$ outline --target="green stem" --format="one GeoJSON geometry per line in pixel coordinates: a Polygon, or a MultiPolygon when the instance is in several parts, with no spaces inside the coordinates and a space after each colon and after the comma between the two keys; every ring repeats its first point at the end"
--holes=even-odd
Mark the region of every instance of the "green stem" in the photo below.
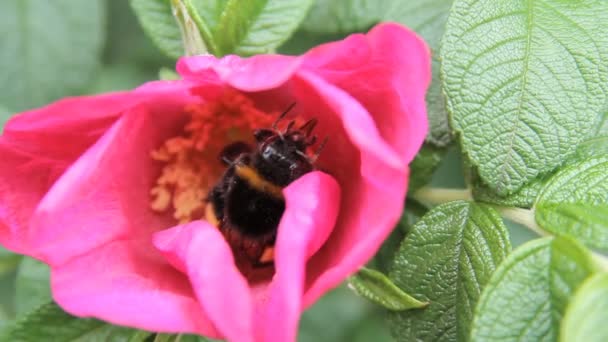
{"type": "Polygon", "coordinates": [[[427,204],[435,205],[458,200],[473,200],[472,195],[469,189],[457,189],[437,188],[423,187],[414,193],[413,198],[422,203],[427,204]]]}
{"type": "Polygon", "coordinates": [[[550,236],[551,234],[543,229],[536,223],[533,209],[527,209],[512,207],[505,207],[497,206],[496,208],[502,215],[504,217],[516,223],[519,223],[540,236],[550,236]]]}
{"type": "Polygon", "coordinates": [[[594,260],[603,271],[608,272],[608,257],[607,257],[604,255],[594,252],[592,252],[592,256],[594,260]]]}
{"type": "Polygon", "coordinates": [[[203,54],[207,53],[207,51],[215,52],[212,45],[210,46],[208,41],[205,41],[203,34],[204,30],[201,30],[199,23],[195,18],[192,14],[197,15],[189,2],[184,2],[184,0],[172,0],[171,3],[174,17],[175,17],[181,32],[185,53],[188,56],[203,54]]]}

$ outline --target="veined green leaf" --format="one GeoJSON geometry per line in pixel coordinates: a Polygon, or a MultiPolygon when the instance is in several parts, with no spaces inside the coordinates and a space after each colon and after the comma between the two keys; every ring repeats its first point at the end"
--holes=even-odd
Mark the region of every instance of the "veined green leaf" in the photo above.
{"type": "MultiPolygon", "coordinates": [[[[5,274],[14,270],[20,262],[22,256],[11,252],[4,248],[5,247],[0,246],[0,277],[5,274]]],[[[1,128],[1,123],[0,126],[1,128]]]]}
{"type": "Polygon", "coordinates": [[[396,311],[400,311],[412,309],[417,309],[426,307],[428,303],[417,300],[398,287],[387,277],[383,273],[367,268],[363,268],[356,274],[348,279],[349,287],[361,296],[390,310],[396,311]]]}
{"type": "Polygon", "coordinates": [[[498,268],[484,290],[475,311],[475,316],[471,329],[471,341],[556,341],[560,322],[570,297],[583,280],[598,270],[588,251],[573,240],[563,237],[554,238],[550,237],[529,242],[516,249],[498,268]]]}
{"type": "MultiPolygon", "coordinates": [[[[130,341],[130,337],[140,333],[131,329],[110,325],[98,320],[92,319],[81,319],[70,315],[66,313],[53,302],[42,305],[17,321],[3,328],[0,334],[0,341],[23,342],[37,342],[50,340],[60,342],[117,342],[130,341]]],[[[140,342],[141,339],[135,341],[140,342]]]]}
{"type": "Polygon", "coordinates": [[[308,32],[327,34],[346,34],[366,31],[373,25],[382,21],[386,7],[394,0],[343,0],[339,1],[331,0],[316,0],[308,14],[302,25],[302,29],[308,32]]]}
{"type": "Polygon", "coordinates": [[[558,172],[546,185],[540,194],[535,205],[535,217],[538,224],[544,229],[552,232],[571,236],[591,247],[600,249],[608,252],[608,156],[599,156],[572,165],[558,172]]]}
{"type": "Polygon", "coordinates": [[[15,298],[15,310],[18,315],[27,313],[42,305],[51,301],[50,278],[50,271],[47,265],[37,260],[25,256],[20,263],[15,282],[16,291],[15,298]]]}
{"type": "Polygon", "coordinates": [[[461,136],[462,147],[477,168],[483,181],[501,195],[511,194],[539,175],[552,171],[574,152],[577,146],[592,130],[598,114],[605,106],[608,81],[608,25],[598,25],[608,21],[608,4],[602,0],[558,1],[546,0],[518,0],[506,1],[484,0],[456,0],[446,26],[446,31],[441,49],[443,85],[447,96],[452,125],[461,136]]]}
{"type": "Polygon", "coordinates": [[[303,19],[312,4],[312,0],[250,0],[245,2],[240,0],[228,0],[214,32],[220,55],[232,53],[244,56],[273,52],[279,45],[288,39],[303,19]]]}
{"type": "Polygon", "coordinates": [[[412,310],[390,314],[389,321],[393,335],[399,341],[423,340],[442,341],[464,340],[468,336],[474,308],[480,294],[497,265],[505,258],[510,249],[510,245],[507,230],[497,212],[489,206],[461,201],[457,201],[435,207],[417,222],[406,238],[397,254],[389,276],[399,288],[406,289],[410,295],[422,301],[430,302],[429,306],[420,310],[412,310]]]}
{"type": "Polygon", "coordinates": [[[99,66],[101,50],[104,42],[105,12],[104,2],[100,0],[79,1],[73,0],[38,1],[32,0],[2,0],[0,4],[0,86],[0,103],[12,110],[17,111],[42,105],[64,96],[80,94],[92,80],[99,66]]]}
{"type": "Polygon", "coordinates": [[[567,342],[571,341],[602,342],[608,341],[608,327],[606,324],[606,317],[608,317],[608,273],[600,273],[588,279],[580,286],[571,302],[568,306],[562,322],[560,336],[560,341],[567,342]]]}
{"type": "Polygon", "coordinates": [[[504,196],[499,195],[492,189],[479,181],[473,188],[472,193],[475,199],[478,201],[502,205],[507,206],[511,206],[523,208],[531,208],[543,186],[547,180],[547,176],[541,176],[530,181],[514,193],[504,196]]]}
{"type": "Polygon", "coordinates": [[[388,273],[398,250],[407,233],[411,230],[414,225],[428,210],[425,206],[411,199],[406,202],[406,206],[400,220],[394,230],[384,242],[372,260],[368,265],[373,268],[378,270],[384,273],[388,273]]]}
{"type": "Polygon", "coordinates": [[[598,156],[608,156],[608,131],[607,135],[603,135],[594,137],[584,141],[580,143],[574,155],[570,159],[573,161],[583,161],[583,160],[598,156]]]}
{"type": "Polygon", "coordinates": [[[139,21],[145,32],[163,53],[172,58],[177,58],[184,55],[184,47],[179,27],[176,20],[173,15],[170,0],[130,0],[130,4],[138,18],[139,21]]]}

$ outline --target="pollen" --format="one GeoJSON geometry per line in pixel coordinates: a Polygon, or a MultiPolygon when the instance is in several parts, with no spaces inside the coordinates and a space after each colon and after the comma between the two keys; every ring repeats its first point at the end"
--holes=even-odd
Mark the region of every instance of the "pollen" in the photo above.
{"type": "Polygon", "coordinates": [[[252,130],[271,126],[277,113],[267,113],[257,109],[253,101],[242,93],[232,89],[226,89],[218,99],[202,104],[186,106],[184,110],[190,117],[181,134],[168,139],[158,149],[151,151],[150,155],[152,159],[162,164],[162,170],[151,191],[151,200],[150,207],[155,211],[161,213],[172,211],[174,218],[182,224],[205,217],[206,198],[209,191],[220,178],[225,169],[219,157],[222,149],[228,144],[238,141],[254,144],[252,130]]]}

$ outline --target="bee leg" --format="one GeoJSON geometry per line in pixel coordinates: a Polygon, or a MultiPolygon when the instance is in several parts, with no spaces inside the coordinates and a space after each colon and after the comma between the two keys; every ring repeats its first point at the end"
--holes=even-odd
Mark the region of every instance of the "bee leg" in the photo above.
{"type": "Polygon", "coordinates": [[[244,142],[240,141],[235,142],[227,145],[220,153],[219,157],[222,162],[226,165],[230,165],[234,163],[241,155],[251,153],[252,149],[250,145],[244,142]]]}

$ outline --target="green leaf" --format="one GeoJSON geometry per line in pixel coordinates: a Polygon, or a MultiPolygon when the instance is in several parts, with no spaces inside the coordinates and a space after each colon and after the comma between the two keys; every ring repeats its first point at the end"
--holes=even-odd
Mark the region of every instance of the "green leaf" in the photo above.
{"type": "Polygon", "coordinates": [[[176,20],[173,15],[170,0],[130,0],[131,7],[137,16],[139,21],[145,32],[163,53],[172,58],[177,58],[185,54],[180,30],[176,20]]]}
{"type": "Polygon", "coordinates": [[[608,108],[606,108],[598,117],[598,122],[596,126],[597,128],[594,132],[596,136],[608,136],[608,108]]]}
{"type": "Polygon", "coordinates": [[[547,176],[541,176],[532,180],[514,193],[505,196],[501,196],[492,189],[479,181],[473,188],[472,193],[475,199],[478,201],[502,205],[505,206],[511,206],[523,208],[531,208],[543,186],[547,180],[547,176]]]}
{"type": "Polygon", "coordinates": [[[601,156],[592,158],[565,168],[552,177],[540,194],[535,205],[535,217],[538,224],[544,229],[552,232],[571,236],[591,247],[604,251],[608,251],[608,156],[601,156]]]}
{"type": "Polygon", "coordinates": [[[421,308],[428,306],[428,302],[422,302],[414,298],[395,285],[390,279],[380,272],[370,269],[364,267],[356,274],[348,279],[349,287],[361,296],[389,310],[396,311],[400,311],[421,308]]]}
{"type": "Polygon", "coordinates": [[[561,318],[570,297],[582,281],[597,270],[587,250],[573,240],[563,237],[534,240],[523,245],[514,251],[498,268],[485,288],[477,306],[471,330],[471,341],[552,341],[556,340],[561,318]]]}
{"type": "Polygon", "coordinates": [[[608,155],[608,136],[599,136],[584,141],[579,144],[574,154],[569,157],[560,168],[549,173],[538,177],[530,181],[514,193],[506,196],[501,196],[488,186],[484,184],[476,177],[472,193],[475,199],[479,201],[507,206],[512,206],[524,208],[531,208],[545,185],[554,174],[562,168],[596,156],[608,155]]]}
{"type": "Polygon", "coordinates": [[[575,162],[577,161],[581,161],[597,156],[603,156],[608,155],[608,135],[602,135],[586,140],[579,144],[575,153],[570,159],[575,162]]]}
{"type": "Polygon", "coordinates": [[[190,56],[204,54],[209,53],[207,52],[217,53],[209,28],[198,14],[191,1],[187,0],[171,0],[172,7],[172,12],[180,29],[183,46],[185,55],[190,56]]]}
{"type": "Polygon", "coordinates": [[[439,166],[443,158],[448,151],[444,148],[436,147],[429,143],[425,143],[410,165],[411,173],[410,171],[409,187],[408,191],[412,193],[428,183],[432,180],[434,172],[439,166]]]}
{"type": "Polygon", "coordinates": [[[441,205],[432,209],[417,223],[404,241],[398,253],[389,276],[398,287],[406,290],[414,297],[431,303],[424,310],[414,310],[390,314],[389,321],[393,335],[400,341],[420,340],[429,341],[443,341],[464,340],[468,334],[474,308],[481,291],[489,279],[496,266],[505,258],[510,249],[510,245],[507,230],[497,212],[489,206],[461,201],[441,205]]]}
{"type": "Polygon", "coordinates": [[[15,284],[16,289],[15,300],[15,310],[18,315],[24,314],[29,312],[43,304],[47,303],[51,300],[50,279],[50,271],[47,265],[37,260],[28,257],[24,257],[18,269],[15,284]]]}
{"type": "Polygon", "coordinates": [[[240,0],[228,0],[223,13],[214,32],[217,42],[220,55],[232,53],[244,56],[274,52],[276,48],[289,38],[304,18],[313,2],[312,0],[249,0],[245,2],[240,0]]]}
{"type": "Polygon", "coordinates": [[[66,95],[80,94],[92,79],[99,65],[99,59],[104,42],[105,14],[104,2],[100,0],[81,1],[77,0],[36,1],[32,0],[2,0],[0,4],[0,86],[0,102],[8,108],[17,111],[42,105],[66,95]]]}
{"type": "Polygon", "coordinates": [[[140,333],[131,329],[110,325],[98,320],[92,319],[80,319],[72,316],[66,313],[54,303],[51,302],[43,305],[17,321],[3,329],[0,335],[0,340],[4,341],[19,342],[32,342],[45,341],[52,337],[52,341],[61,342],[125,342],[129,341],[131,336],[140,333]]]}
{"type": "Polygon", "coordinates": [[[566,342],[570,341],[603,342],[608,341],[608,327],[606,324],[606,317],[608,317],[608,273],[602,273],[594,276],[585,281],[576,292],[567,309],[562,322],[560,334],[560,341],[566,342]]]}
{"type": "Polygon", "coordinates": [[[400,220],[394,230],[384,242],[368,266],[378,270],[384,273],[388,273],[398,250],[407,233],[411,230],[414,225],[428,210],[426,207],[414,200],[408,199],[405,209],[400,220]]]}
{"type": "Polygon", "coordinates": [[[227,0],[190,0],[198,15],[204,22],[209,28],[216,28],[220,20],[222,14],[226,6],[227,0]]]}
{"type": "Polygon", "coordinates": [[[608,25],[597,25],[608,21],[606,2],[602,0],[588,0],[574,1],[528,0],[499,1],[491,0],[458,0],[454,4],[446,26],[446,31],[441,48],[443,85],[448,99],[448,108],[455,131],[460,134],[463,150],[477,167],[484,182],[501,195],[511,194],[539,175],[555,169],[592,130],[598,114],[605,104],[608,85],[608,65],[604,62],[608,57],[608,25]]]}
{"type": "Polygon", "coordinates": [[[309,12],[302,25],[302,30],[309,32],[327,34],[346,34],[356,32],[366,31],[372,26],[382,20],[386,6],[393,0],[344,0],[340,1],[330,0],[317,0],[309,12]]]}
{"type": "Polygon", "coordinates": [[[5,247],[0,246],[0,277],[14,270],[21,261],[22,256],[11,252],[4,248],[5,247]]]}

